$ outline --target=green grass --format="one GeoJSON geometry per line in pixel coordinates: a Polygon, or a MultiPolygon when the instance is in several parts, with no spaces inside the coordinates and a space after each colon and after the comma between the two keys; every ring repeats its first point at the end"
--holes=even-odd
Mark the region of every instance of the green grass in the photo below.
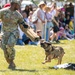
{"type": "MultiPolygon", "coordinates": [[[[8,68],[8,64],[5,60],[2,49],[0,49],[0,75],[75,75],[75,71],[71,70],[60,69],[56,70],[55,69],[51,69],[51,67],[55,66],[57,62],[57,60],[52,60],[52,62],[50,63],[43,64],[41,63],[44,59],[45,56],[43,48],[42,48],[39,46],[28,45],[26,46],[15,46],[16,52],[15,60],[14,61],[17,67],[17,69],[13,71],[8,69],[7,66],[8,68]]],[[[62,65],[64,63],[68,63],[70,62],[75,63],[75,40],[71,41],[63,40],[62,39],[60,44],[55,44],[53,45],[62,46],[64,48],[65,52],[65,54],[62,61],[62,65]]]]}

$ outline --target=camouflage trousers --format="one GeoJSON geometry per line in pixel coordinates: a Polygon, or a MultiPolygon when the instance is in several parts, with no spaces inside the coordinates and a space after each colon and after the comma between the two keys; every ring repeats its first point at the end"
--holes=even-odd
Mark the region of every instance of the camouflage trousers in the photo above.
{"type": "Polygon", "coordinates": [[[19,36],[18,30],[13,31],[15,32],[5,32],[3,36],[2,37],[1,48],[3,49],[5,58],[12,59],[14,59],[15,55],[15,51],[14,47],[17,41],[17,39],[19,36]]]}

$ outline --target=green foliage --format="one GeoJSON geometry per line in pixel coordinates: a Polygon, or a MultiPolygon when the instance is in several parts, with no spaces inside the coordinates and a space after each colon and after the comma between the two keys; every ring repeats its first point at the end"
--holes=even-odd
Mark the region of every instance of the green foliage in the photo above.
{"type": "MultiPolygon", "coordinates": [[[[42,60],[43,61],[45,56],[44,49],[39,46],[27,45],[25,46],[15,46],[16,52],[16,56],[14,61],[17,67],[17,69],[13,71],[8,69],[7,70],[8,65],[6,61],[5,60],[2,49],[0,49],[0,75],[75,75],[75,71],[62,69],[60,69],[56,70],[51,68],[56,65],[57,61],[58,60],[52,60],[52,62],[44,64],[42,64],[42,60]]],[[[75,60],[75,40],[72,41],[62,40],[60,44],[53,44],[57,46],[62,46],[64,48],[65,52],[65,54],[62,61],[62,64],[65,63],[73,62],[74,64],[75,60]]]]}

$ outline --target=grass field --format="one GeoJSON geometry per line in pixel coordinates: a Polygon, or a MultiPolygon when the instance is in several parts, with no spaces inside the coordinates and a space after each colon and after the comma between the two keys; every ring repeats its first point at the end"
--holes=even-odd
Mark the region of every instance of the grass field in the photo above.
{"type": "MultiPolygon", "coordinates": [[[[45,56],[43,48],[42,48],[39,46],[28,45],[26,46],[15,46],[16,52],[15,60],[14,61],[17,67],[15,71],[14,69],[13,71],[8,69],[8,67],[7,69],[8,65],[6,61],[5,60],[3,53],[3,52],[0,48],[0,75],[75,75],[75,71],[71,70],[60,69],[56,70],[51,68],[56,65],[57,61],[58,60],[52,60],[52,62],[50,63],[43,64],[41,63],[44,59],[45,56]]],[[[70,63],[75,63],[75,40],[69,41],[65,40],[63,41],[62,39],[60,44],[53,44],[55,45],[59,46],[58,45],[63,47],[65,51],[65,54],[62,61],[62,65],[64,63],[68,63],[72,62],[70,63]]]]}

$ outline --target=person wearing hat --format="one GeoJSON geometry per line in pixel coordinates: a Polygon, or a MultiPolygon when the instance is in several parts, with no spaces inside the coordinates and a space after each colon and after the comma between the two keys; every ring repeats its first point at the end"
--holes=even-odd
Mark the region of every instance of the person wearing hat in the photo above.
{"type": "Polygon", "coordinates": [[[8,69],[12,69],[12,70],[16,68],[16,66],[14,62],[15,55],[15,51],[14,47],[16,44],[17,40],[19,36],[18,24],[22,30],[23,32],[24,30],[24,34],[25,32],[27,36],[28,35],[29,38],[33,39],[33,41],[34,41],[36,37],[31,36],[31,34],[26,32],[26,31],[31,27],[29,25],[25,23],[22,16],[19,12],[20,11],[16,11],[18,10],[20,6],[19,7],[20,3],[20,2],[16,0],[12,0],[10,4],[12,5],[8,8],[2,9],[0,11],[0,19],[1,19],[3,23],[3,28],[2,26],[3,30],[2,28],[3,32],[2,38],[1,42],[2,40],[1,45],[1,47],[4,53],[4,56],[8,64],[9,64],[8,69]]]}
{"type": "Polygon", "coordinates": [[[41,38],[43,34],[43,28],[45,21],[45,14],[43,10],[43,9],[45,5],[44,1],[41,1],[38,5],[38,7],[34,13],[33,13],[32,17],[32,21],[37,23],[36,24],[35,27],[36,25],[36,31],[39,30],[41,30],[41,38]]]}

